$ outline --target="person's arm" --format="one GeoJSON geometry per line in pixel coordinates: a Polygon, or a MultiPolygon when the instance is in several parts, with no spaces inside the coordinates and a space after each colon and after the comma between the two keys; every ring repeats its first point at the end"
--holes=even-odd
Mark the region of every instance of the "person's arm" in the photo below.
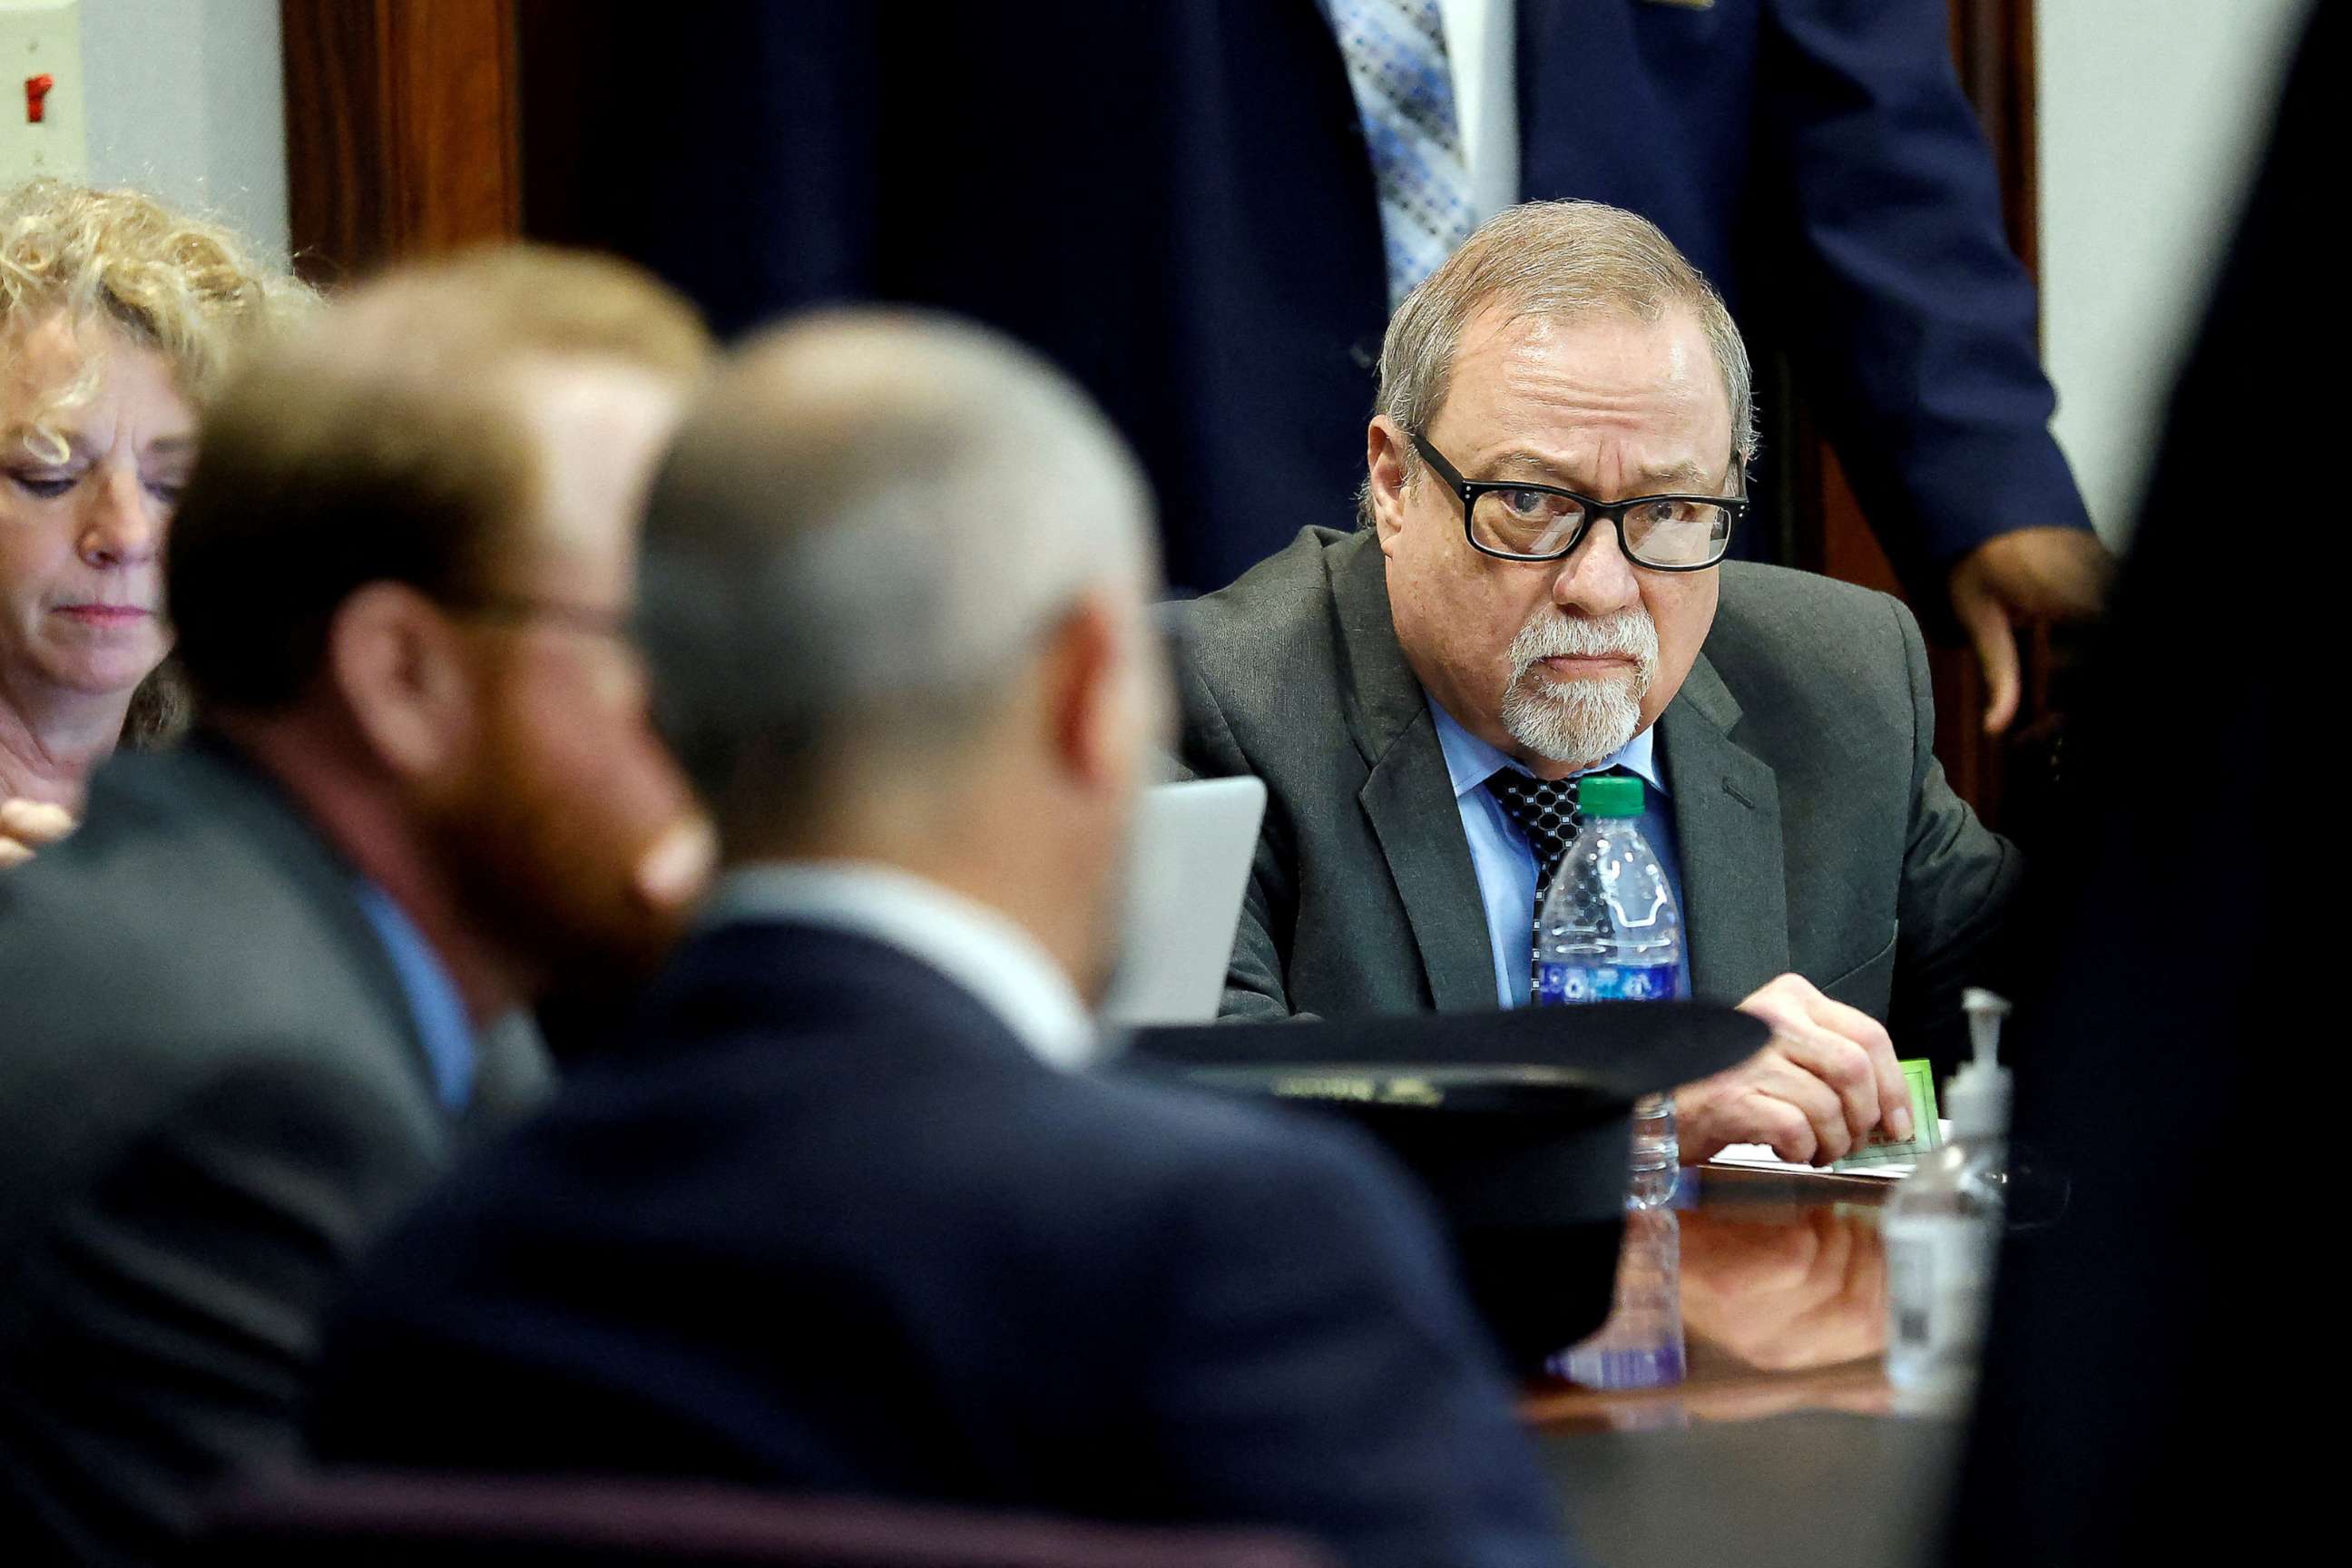
{"type": "Polygon", "coordinates": [[[91,1560],[158,1558],[190,1528],[204,1495],[232,1471],[281,1455],[293,1444],[324,1302],[362,1244],[428,1181],[439,1163],[424,1106],[395,1103],[378,1084],[291,1053],[275,1053],[198,1085],[114,1161],[96,1186],[57,1217],[16,1288],[22,1363],[7,1394],[10,1460],[20,1493],[42,1497],[49,1528],[91,1560]]]}
{"type": "Polygon", "coordinates": [[[1330,1542],[1354,1568],[1445,1563],[1451,1568],[1559,1568],[1570,1557],[1550,1487],[1538,1468],[1483,1326],[1473,1317],[1431,1213],[1375,1151],[1301,1120],[1294,1131],[1199,1173],[1182,1215],[1157,1245],[1167,1265],[1165,1317],[1150,1335],[1151,1422],[1162,1436],[1160,1460],[1199,1516],[1298,1528],[1330,1542]]]}
{"type": "MultiPolygon", "coordinates": [[[[1294,867],[1279,803],[1270,797],[1243,900],[1228,975],[1219,1011],[1220,1019],[1259,1022],[1297,1017],[1286,996],[1285,950],[1296,900],[1294,867]]],[[[1187,778],[1256,776],[1256,770],[1234,737],[1210,687],[1195,668],[1180,658],[1175,667],[1182,715],[1180,768],[1187,778]]]]}
{"type": "Polygon", "coordinates": [[[1768,0],[1759,69],[1758,205],[1783,208],[1797,259],[1797,298],[1780,300],[1782,319],[1804,325],[1790,348],[1867,516],[1918,600],[1941,615],[1947,601],[1971,637],[1989,677],[1988,719],[2005,724],[2017,707],[2018,679],[2012,622],[2088,616],[2103,599],[2108,563],[2049,425],[2055,399],[2038,359],[2035,288],[2003,232],[1998,174],[1950,59],[1947,7],[1931,0],[1768,0]]]}

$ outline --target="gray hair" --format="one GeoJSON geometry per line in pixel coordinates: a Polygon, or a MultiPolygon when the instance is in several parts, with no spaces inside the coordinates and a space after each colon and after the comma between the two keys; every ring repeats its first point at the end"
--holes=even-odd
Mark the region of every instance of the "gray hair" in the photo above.
{"type": "Polygon", "coordinates": [[[807,789],[821,770],[897,738],[910,751],[931,752],[992,711],[992,697],[1020,672],[1036,637],[1088,589],[1117,583],[1148,594],[1158,574],[1148,490],[1136,460],[1105,418],[1066,377],[1007,338],[943,318],[867,310],[824,314],[770,331],[736,353],[686,419],[649,496],[644,553],[643,626],[662,728],[706,796],[720,806],[747,784],[773,797],[807,789]]]}
{"type": "MultiPolygon", "coordinates": [[[[1497,305],[1515,316],[1577,316],[1610,311],[1653,322],[1675,305],[1693,311],[1712,350],[1729,402],[1736,454],[1743,464],[1753,458],[1758,443],[1750,362],[1738,329],[1718,294],[1654,224],[1634,214],[1589,200],[1522,203],[1491,217],[1408,296],[1391,319],[1381,351],[1377,410],[1407,433],[1424,430],[1445,401],[1463,332],[1474,318],[1497,305]]],[[[1369,484],[1360,495],[1360,519],[1370,521],[1369,484]]],[[[1402,455],[1409,474],[1417,459],[1409,446],[1402,455]]]]}

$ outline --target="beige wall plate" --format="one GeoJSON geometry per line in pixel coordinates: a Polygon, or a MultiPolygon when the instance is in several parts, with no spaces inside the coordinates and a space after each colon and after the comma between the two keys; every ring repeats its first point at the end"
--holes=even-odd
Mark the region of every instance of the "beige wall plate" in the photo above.
{"type": "Polygon", "coordinates": [[[88,178],[84,77],[80,47],[80,0],[0,0],[0,187],[44,176],[79,182],[88,178]]]}

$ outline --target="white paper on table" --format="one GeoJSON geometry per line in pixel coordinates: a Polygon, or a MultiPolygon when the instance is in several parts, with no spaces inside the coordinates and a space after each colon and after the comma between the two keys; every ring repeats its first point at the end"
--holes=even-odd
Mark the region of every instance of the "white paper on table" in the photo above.
{"type": "MultiPolygon", "coordinates": [[[[1844,1170],[1785,1162],[1775,1155],[1768,1144],[1737,1144],[1725,1147],[1706,1163],[1799,1173],[1820,1174],[1825,1173],[1891,1180],[1910,1174],[1916,1165],[1915,1160],[1854,1166],[1844,1170]]],[[[1939,1130],[1943,1140],[1949,1141],[1952,1124],[1948,1119],[1939,1119],[1939,1130]]]]}

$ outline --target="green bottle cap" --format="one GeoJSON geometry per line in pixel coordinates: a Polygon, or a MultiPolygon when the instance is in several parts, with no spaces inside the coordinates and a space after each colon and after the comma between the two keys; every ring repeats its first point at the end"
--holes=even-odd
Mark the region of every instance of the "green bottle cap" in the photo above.
{"type": "Polygon", "coordinates": [[[1622,775],[1590,775],[1578,780],[1577,806],[1581,816],[1617,818],[1639,816],[1643,809],[1643,785],[1640,778],[1622,775]]]}

